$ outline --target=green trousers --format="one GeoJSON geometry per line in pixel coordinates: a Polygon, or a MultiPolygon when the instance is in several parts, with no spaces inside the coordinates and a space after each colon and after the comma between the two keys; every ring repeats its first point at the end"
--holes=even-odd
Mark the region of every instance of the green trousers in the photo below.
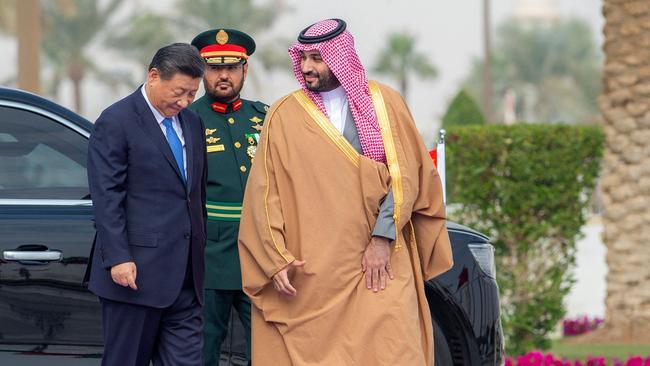
{"type": "Polygon", "coordinates": [[[251,306],[250,299],[244,294],[242,290],[227,290],[205,289],[204,298],[203,314],[204,320],[204,328],[203,363],[207,366],[218,366],[222,344],[228,332],[228,326],[232,308],[235,308],[243,325],[246,339],[246,355],[249,360],[251,359],[251,306]]]}

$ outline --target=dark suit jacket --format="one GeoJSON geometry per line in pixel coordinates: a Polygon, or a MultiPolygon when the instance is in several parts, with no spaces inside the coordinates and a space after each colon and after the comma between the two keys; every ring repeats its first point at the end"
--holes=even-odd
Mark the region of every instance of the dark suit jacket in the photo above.
{"type": "Polygon", "coordinates": [[[204,250],[206,234],[205,189],[207,170],[204,126],[199,117],[187,109],[182,110],[178,116],[182,127],[186,150],[187,185],[183,180],[168,143],[139,87],[135,92],[105,109],[96,122],[89,142],[88,159],[88,175],[97,231],[94,248],[89,265],[89,289],[97,295],[111,300],[162,308],[171,305],[180,293],[190,256],[194,289],[199,302],[203,303],[204,261],[204,250]],[[136,290],[113,283],[110,274],[111,266],[134,260],[137,267],[136,290]]]}

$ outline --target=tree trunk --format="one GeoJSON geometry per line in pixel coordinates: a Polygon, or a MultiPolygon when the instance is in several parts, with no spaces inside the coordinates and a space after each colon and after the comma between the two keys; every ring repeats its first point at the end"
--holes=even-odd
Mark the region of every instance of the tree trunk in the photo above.
{"type": "Polygon", "coordinates": [[[407,76],[402,76],[399,83],[400,85],[400,92],[403,97],[405,101],[408,101],[408,88],[409,88],[408,84],[408,80],[407,76]]]}
{"type": "Polygon", "coordinates": [[[82,102],[81,83],[84,77],[84,73],[83,66],[77,62],[73,62],[69,67],[68,71],[68,75],[73,85],[74,101],[75,110],[78,114],[82,114],[83,110],[82,102]]]}
{"type": "Polygon", "coordinates": [[[482,85],[482,107],[485,118],[488,123],[493,121],[492,110],[492,93],[491,60],[491,41],[490,0],[483,0],[483,32],[484,54],[483,66],[482,85]]]}
{"type": "Polygon", "coordinates": [[[16,4],[16,31],[18,47],[18,88],[37,94],[41,93],[40,78],[40,73],[41,69],[40,60],[41,30],[41,15],[40,0],[19,0],[16,4]]]}
{"type": "Polygon", "coordinates": [[[602,176],[603,200],[604,208],[603,221],[604,227],[603,238],[608,250],[607,257],[608,272],[607,279],[606,325],[598,340],[624,342],[650,343],[650,248],[648,242],[650,235],[650,150],[647,145],[650,140],[650,30],[650,0],[604,0],[603,11],[606,21],[604,30],[605,40],[604,49],[606,56],[603,91],[598,101],[604,117],[604,130],[607,138],[602,176]]]}

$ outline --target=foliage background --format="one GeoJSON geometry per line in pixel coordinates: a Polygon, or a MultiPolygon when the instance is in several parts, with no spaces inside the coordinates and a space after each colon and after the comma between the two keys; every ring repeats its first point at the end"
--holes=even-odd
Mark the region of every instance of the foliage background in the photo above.
{"type": "Polygon", "coordinates": [[[573,282],[571,270],[575,260],[575,242],[585,221],[585,213],[598,173],[603,150],[604,135],[600,128],[592,126],[542,125],[517,124],[512,126],[497,125],[455,126],[449,128],[447,136],[447,165],[455,168],[447,170],[447,193],[450,204],[450,218],[490,235],[496,250],[497,278],[501,290],[502,318],[508,354],[522,354],[529,350],[537,348],[547,349],[551,344],[548,337],[565,313],[563,301],[573,282]]]}
{"type": "Polygon", "coordinates": [[[464,90],[460,90],[450,104],[442,120],[442,128],[447,129],[452,126],[458,125],[485,124],[485,118],[478,105],[474,99],[464,90]]]}

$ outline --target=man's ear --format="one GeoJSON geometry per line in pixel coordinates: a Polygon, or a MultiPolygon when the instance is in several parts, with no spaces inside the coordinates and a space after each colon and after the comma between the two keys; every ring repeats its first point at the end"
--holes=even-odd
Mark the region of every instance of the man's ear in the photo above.
{"type": "Polygon", "coordinates": [[[154,83],[160,79],[160,75],[159,71],[155,68],[151,68],[148,72],[147,81],[148,84],[154,83]]]}
{"type": "Polygon", "coordinates": [[[243,75],[244,79],[246,78],[248,69],[248,62],[247,62],[245,63],[244,63],[242,68],[243,70],[243,75]]]}

